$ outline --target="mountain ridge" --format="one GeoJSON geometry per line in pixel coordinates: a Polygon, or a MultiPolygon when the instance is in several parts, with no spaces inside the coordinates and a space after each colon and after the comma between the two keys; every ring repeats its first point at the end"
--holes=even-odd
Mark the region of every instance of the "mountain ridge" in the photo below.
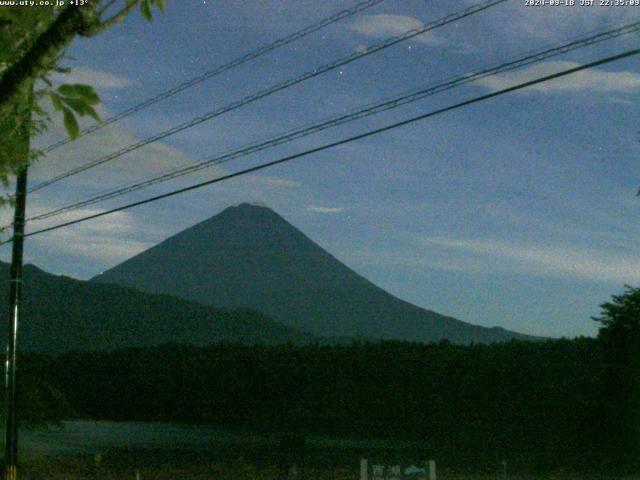
{"type": "MultiPolygon", "coordinates": [[[[122,286],[92,283],[46,272],[38,267],[30,264],[24,266],[23,308],[19,328],[20,348],[30,352],[59,353],[70,351],[112,350],[117,348],[155,346],[171,342],[202,346],[220,342],[238,342],[248,344],[308,343],[316,340],[313,336],[296,331],[270,319],[261,313],[247,309],[237,310],[211,307],[162,294],[150,294],[122,286]]],[[[0,261],[0,277],[9,279],[9,265],[0,261]]],[[[8,282],[0,282],[0,296],[8,297],[8,282]]],[[[6,319],[9,306],[4,301],[0,306],[0,314],[6,319]]]]}
{"type": "Polygon", "coordinates": [[[535,339],[539,338],[509,331],[500,327],[484,327],[472,324],[413,305],[390,294],[345,265],[270,208],[243,203],[226,209],[216,215],[174,235],[154,246],[93,278],[91,282],[120,284],[150,293],[163,293],[209,305],[258,310],[292,328],[315,335],[333,337],[360,337],[428,342],[446,339],[456,343],[486,343],[515,339],[535,339]]]}

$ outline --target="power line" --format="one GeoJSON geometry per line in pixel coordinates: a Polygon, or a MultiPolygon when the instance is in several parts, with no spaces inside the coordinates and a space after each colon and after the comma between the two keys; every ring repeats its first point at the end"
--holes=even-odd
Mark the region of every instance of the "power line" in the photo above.
{"type": "MultiPolygon", "coordinates": [[[[361,12],[381,3],[386,0],[366,0],[348,9],[343,10],[319,21],[287,36],[279,39],[270,44],[261,47],[182,83],[104,120],[80,131],[79,138],[118,121],[161,101],[171,97],[202,82],[248,62],[276,49],[291,43],[332,24],[361,12]]],[[[42,152],[47,153],[72,141],[69,137],[45,147],[42,152]]]]}
{"type": "Polygon", "coordinates": [[[237,101],[155,135],[64,173],[37,185],[30,190],[31,193],[64,179],[105,163],[144,146],[197,125],[218,116],[275,93],[332,70],[361,58],[392,46],[398,43],[464,18],[492,7],[508,0],[491,0],[491,1],[475,5],[453,14],[444,17],[436,21],[408,31],[400,35],[389,38],[362,50],[361,49],[331,63],[323,65],[307,72],[298,77],[281,82],[269,88],[243,98],[237,101]]]}
{"type": "Polygon", "coordinates": [[[588,36],[583,35],[575,40],[544,50],[538,50],[516,59],[469,73],[390,100],[360,108],[354,111],[316,123],[297,128],[275,137],[259,142],[255,142],[232,151],[183,167],[173,169],[158,175],[149,177],[77,202],[27,218],[29,222],[41,220],[60,215],[66,212],[124,195],[147,187],[258,152],[327,129],[420,100],[426,97],[452,89],[490,76],[524,67],[558,55],[627,34],[640,31],[640,20],[588,36]]]}
{"type": "MultiPolygon", "coordinates": [[[[45,233],[128,209],[180,194],[268,168],[332,148],[359,140],[404,126],[466,106],[490,99],[511,92],[562,77],[598,66],[640,54],[640,49],[634,49],[625,52],[553,74],[545,76],[464,101],[453,105],[416,116],[400,122],[395,123],[357,135],[279,159],[206,181],[198,183],[139,201],[56,225],[25,234],[26,237],[45,233]]],[[[13,241],[10,239],[0,244],[2,245],[13,241]]]]}
{"type": "Polygon", "coordinates": [[[228,112],[293,86],[364,57],[390,47],[401,42],[475,14],[507,1],[508,0],[491,0],[467,8],[420,27],[408,31],[400,35],[389,38],[364,49],[353,52],[345,57],[313,69],[297,77],[284,81],[215,110],[123,148],[119,150],[75,168],[41,183],[30,189],[29,194],[37,191],[57,182],[105,163],[152,143],[200,124],[228,112]]]}

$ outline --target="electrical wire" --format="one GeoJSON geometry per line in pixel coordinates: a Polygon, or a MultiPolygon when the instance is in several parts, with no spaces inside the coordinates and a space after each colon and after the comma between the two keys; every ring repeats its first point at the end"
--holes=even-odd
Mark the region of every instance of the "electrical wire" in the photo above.
{"type": "Polygon", "coordinates": [[[516,59],[459,76],[449,80],[379,103],[362,107],[352,112],[294,129],[278,136],[250,144],[229,152],[182,167],[172,169],[161,174],[153,176],[99,194],[93,197],[30,217],[26,220],[32,222],[54,217],[70,211],[124,195],[144,188],[236,159],[334,127],[411,103],[422,99],[490,76],[528,66],[546,59],[623,35],[640,31],[640,20],[588,36],[584,35],[575,40],[543,50],[539,50],[516,59]]]}
{"type": "MultiPolygon", "coordinates": [[[[159,195],[101,212],[31,232],[23,236],[28,237],[56,230],[84,222],[138,206],[150,203],[210,185],[242,176],[291,161],[300,158],[392,130],[451,111],[515,91],[602,65],[640,54],[640,49],[634,49],[608,57],[586,64],[541,77],[487,94],[479,96],[436,110],[360,134],[285,157],[236,172],[178,189],[159,195]]],[[[10,243],[12,238],[0,244],[10,243]]]]}
{"type": "MultiPolygon", "coordinates": [[[[289,44],[334,23],[357,14],[386,0],[367,0],[357,4],[351,8],[343,10],[278,40],[254,50],[231,61],[190,79],[172,88],[158,94],[140,103],[80,131],[78,138],[89,134],[160,102],[209,79],[219,75],[276,49],[289,44]]],[[[72,141],[72,138],[66,138],[44,148],[42,152],[47,153],[72,141]]]]}
{"type": "Polygon", "coordinates": [[[65,179],[103,164],[150,144],[163,139],[246,105],[325,73],[382,50],[401,42],[481,12],[502,3],[508,0],[491,0],[489,1],[474,5],[430,23],[410,30],[400,35],[391,37],[364,49],[360,49],[340,59],[313,69],[297,77],[276,84],[266,89],[250,95],[229,104],[171,128],[68,171],[43,182],[30,189],[28,193],[32,193],[65,179]]]}

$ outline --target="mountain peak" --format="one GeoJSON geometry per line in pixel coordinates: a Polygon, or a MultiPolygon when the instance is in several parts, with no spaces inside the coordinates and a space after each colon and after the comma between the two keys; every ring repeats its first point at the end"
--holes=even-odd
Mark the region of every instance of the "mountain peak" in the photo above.
{"type": "Polygon", "coordinates": [[[282,218],[272,209],[265,204],[243,202],[239,204],[230,206],[223,210],[223,211],[203,222],[218,221],[220,220],[227,221],[231,218],[249,219],[270,218],[282,218]]]}
{"type": "Polygon", "coordinates": [[[267,210],[273,212],[273,210],[267,205],[263,203],[255,203],[243,202],[236,205],[231,206],[223,211],[232,210],[238,210],[243,211],[251,210],[262,211],[267,210]]]}
{"type": "Polygon", "coordinates": [[[230,206],[225,209],[218,215],[222,214],[226,212],[236,212],[240,213],[253,212],[267,213],[266,212],[274,213],[276,212],[267,205],[263,203],[254,203],[245,202],[230,206]]]}

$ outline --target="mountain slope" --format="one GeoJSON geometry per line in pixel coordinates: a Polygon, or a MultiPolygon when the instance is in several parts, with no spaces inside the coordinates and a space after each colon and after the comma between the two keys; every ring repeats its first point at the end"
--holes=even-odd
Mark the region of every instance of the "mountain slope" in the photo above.
{"type": "MultiPolygon", "coordinates": [[[[205,345],[218,341],[237,341],[266,344],[288,342],[298,343],[310,340],[310,336],[299,333],[267,318],[256,311],[221,309],[195,303],[164,295],[155,295],[116,285],[103,285],[50,274],[28,264],[24,272],[24,306],[22,320],[19,325],[19,338],[21,350],[54,353],[75,350],[102,350],[133,346],[152,346],[170,342],[205,345]]],[[[8,282],[4,281],[0,283],[0,298],[8,298],[8,282]]],[[[8,279],[8,265],[0,261],[0,278],[8,279]]],[[[3,301],[0,306],[0,318],[7,318],[8,306],[3,301]]]]}
{"type": "Polygon", "coordinates": [[[496,328],[484,328],[414,306],[387,293],[340,262],[273,211],[265,207],[244,204],[231,208],[172,237],[92,279],[97,282],[118,284],[137,288],[145,292],[171,294],[186,299],[216,306],[253,308],[293,328],[324,336],[354,336],[429,342],[444,339],[459,343],[504,341],[513,338],[533,338],[496,328]]]}

